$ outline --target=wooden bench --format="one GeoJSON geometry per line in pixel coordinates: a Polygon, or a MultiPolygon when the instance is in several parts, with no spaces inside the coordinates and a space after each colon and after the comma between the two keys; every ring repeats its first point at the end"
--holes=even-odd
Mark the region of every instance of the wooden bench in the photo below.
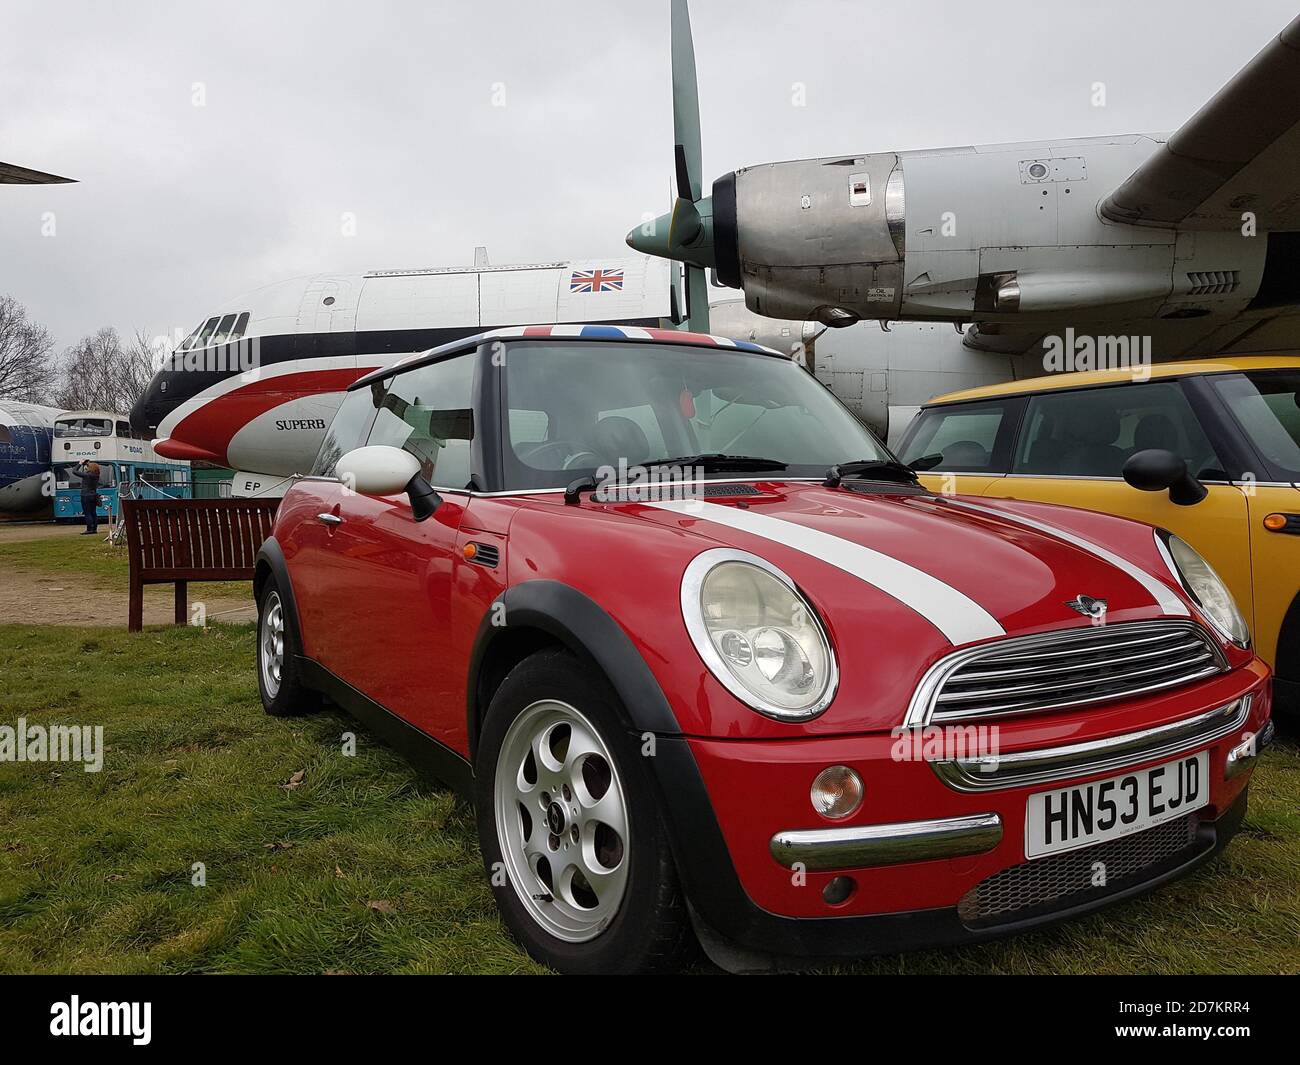
{"type": "Polygon", "coordinates": [[[175,624],[188,624],[188,581],[252,581],[257,553],[271,531],[279,499],[222,499],[138,500],[126,499],[122,503],[129,553],[130,577],[129,632],[142,630],[144,585],[175,583],[175,624]]]}

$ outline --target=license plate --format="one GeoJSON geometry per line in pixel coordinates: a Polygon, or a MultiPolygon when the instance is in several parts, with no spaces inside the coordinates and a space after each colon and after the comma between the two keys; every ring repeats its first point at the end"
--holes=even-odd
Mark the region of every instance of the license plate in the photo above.
{"type": "Polygon", "coordinates": [[[1027,803],[1025,850],[1027,859],[1073,850],[1140,831],[1206,806],[1209,797],[1208,752],[1202,752],[1168,763],[1103,780],[1031,795],[1027,803]]]}

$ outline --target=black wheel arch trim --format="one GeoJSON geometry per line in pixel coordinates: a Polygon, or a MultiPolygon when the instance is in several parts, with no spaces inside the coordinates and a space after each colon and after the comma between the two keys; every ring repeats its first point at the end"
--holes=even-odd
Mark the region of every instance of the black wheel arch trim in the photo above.
{"type": "Polygon", "coordinates": [[[571,586],[555,580],[541,579],[526,581],[510,587],[489,606],[475,636],[467,679],[467,721],[471,753],[477,750],[480,721],[487,708],[481,686],[485,662],[495,642],[507,634],[528,629],[539,631],[602,671],[628,714],[627,726],[635,731],[666,735],[680,734],[680,727],[657,680],[623,628],[598,603],[571,586]]]}
{"type": "Polygon", "coordinates": [[[294,646],[301,652],[304,646],[298,622],[298,614],[293,586],[283,552],[273,534],[265,540],[256,558],[254,568],[254,592],[255,600],[259,597],[262,583],[257,576],[264,564],[275,578],[284,602],[285,611],[294,646]]]}
{"type": "Polygon", "coordinates": [[[1279,678],[1293,682],[1300,682],[1300,594],[1296,594],[1281,622],[1275,656],[1274,667],[1275,673],[1279,678]]]}

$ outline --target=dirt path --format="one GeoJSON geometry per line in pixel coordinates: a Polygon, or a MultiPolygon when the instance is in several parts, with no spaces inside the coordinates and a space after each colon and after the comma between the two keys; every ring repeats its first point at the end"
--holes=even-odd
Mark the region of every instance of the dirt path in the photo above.
{"type": "MultiPolygon", "coordinates": [[[[48,523],[0,523],[0,544],[50,539],[78,535],[81,531],[81,526],[48,523]]],[[[107,527],[102,527],[103,534],[107,534],[107,527]]]]}
{"type": "MultiPolygon", "coordinates": [[[[49,573],[17,566],[0,558],[0,623],[126,627],[128,618],[128,590],[98,587],[92,582],[78,580],[71,574],[49,573]]],[[[201,597],[191,594],[190,607],[202,600],[209,622],[243,622],[255,620],[257,610],[245,585],[230,583],[229,594],[201,597]]],[[[173,619],[173,593],[171,584],[145,587],[143,620],[145,625],[171,624],[173,619]]],[[[77,535],[81,532],[75,527],[48,525],[0,526],[0,544],[77,535]]]]}

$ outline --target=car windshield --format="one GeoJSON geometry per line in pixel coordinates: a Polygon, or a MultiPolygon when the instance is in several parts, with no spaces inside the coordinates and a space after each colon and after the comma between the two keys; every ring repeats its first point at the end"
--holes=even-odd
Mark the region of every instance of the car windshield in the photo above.
{"type": "Polygon", "coordinates": [[[710,477],[764,476],[819,477],[832,465],[860,460],[890,460],[892,456],[825,387],[799,365],[783,358],[730,350],[660,344],[581,342],[526,342],[508,345],[504,354],[505,482],[510,489],[563,487],[583,474],[598,474],[605,467],[647,467],[695,456],[710,477]]]}
{"type": "Polygon", "coordinates": [[[1300,369],[1282,372],[1268,371],[1212,377],[1212,381],[1240,425],[1266,460],[1275,467],[1275,472],[1269,476],[1300,481],[1300,369]]]}

